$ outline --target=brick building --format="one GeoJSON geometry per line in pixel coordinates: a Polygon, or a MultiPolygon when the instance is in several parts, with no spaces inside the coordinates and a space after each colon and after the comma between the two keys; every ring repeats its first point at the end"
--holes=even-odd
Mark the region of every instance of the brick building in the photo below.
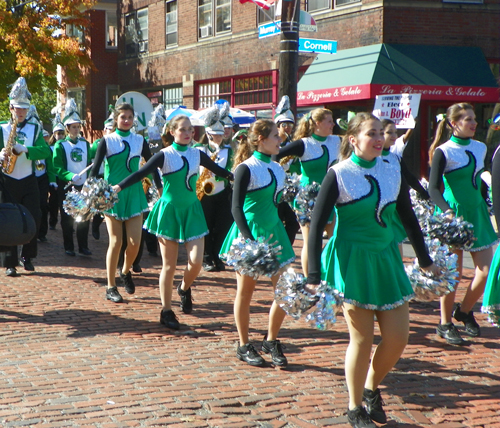
{"type": "MultiPolygon", "coordinates": [[[[415,139],[418,143],[408,153],[413,156],[409,166],[424,169],[428,140],[433,131],[433,117],[455,101],[469,101],[475,103],[480,124],[485,124],[499,99],[497,82],[500,64],[500,0],[301,0],[301,8],[314,16],[318,32],[300,32],[300,37],[338,41],[338,55],[299,54],[299,106],[306,111],[316,106],[331,108],[336,116],[346,116],[347,111],[371,110],[376,92],[383,84],[393,84],[399,90],[410,86],[423,93],[415,139]],[[305,97],[310,92],[350,87],[347,97],[305,97]],[[373,66],[371,71],[364,68],[363,57],[373,66]],[[455,97],[446,96],[447,89],[456,93],[455,97]],[[361,91],[361,85],[369,91],[361,91]]],[[[107,86],[105,103],[100,89],[100,106],[91,106],[92,115],[101,114],[108,102],[112,87],[120,92],[137,91],[147,95],[153,103],[163,102],[167,108],[179,105],[197,109],[210,105],[218,98],[229,99],[231,105],[269,117],[278,100],[279,36],[258,39],[258,25],[269,22],[274,13],[273,7],[266,15],[250,2],[242,4],[237,0],[118,0],[118,74],[113,86],[107,86]]],[[[91,103],[96,96],[92,87],[86,101],[91,103]]],[[[93,117],[91,124],[100,124],[102,119],[93,117]]]]}

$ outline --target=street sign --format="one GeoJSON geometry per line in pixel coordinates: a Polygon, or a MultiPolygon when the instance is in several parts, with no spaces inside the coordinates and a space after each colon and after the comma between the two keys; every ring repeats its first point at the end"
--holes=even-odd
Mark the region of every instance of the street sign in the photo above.
{"type": "Polygon", "coordinates": [[[268,23],[260,25],[259,24],[258,31],[258,38],[261,39],[267,37],[273,36],[281,33],[281,20],[276,21],[268,23]]]}
{"type": "Polygon", "coordinates": [[[312,32],[316,32],[317,30],[317,26],[315,21],[313,17],[308,13],[302,10],[300,11],[299,20],[299,31],[312,32]]]}
{"type": "Polygon", "coordinates": [[[337,41],[326,40],[316,39],[305,39],[299,38],[299,51],[302,52],[323,53],[330,54],[335,54],[337,51],[337,41]]]}

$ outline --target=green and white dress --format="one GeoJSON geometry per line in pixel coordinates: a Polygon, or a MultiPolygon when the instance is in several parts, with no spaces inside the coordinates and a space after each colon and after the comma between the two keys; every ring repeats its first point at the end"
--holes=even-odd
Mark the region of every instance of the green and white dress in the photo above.
{"type": "Polygon", "coordinates": [[[271,161],[271,157],[255,151],[251,157],[238,166],[235,171],[235,182],[233,198],[238,199],[241,189],[237,189],[239,170],[246,166],[250,172],[250,178],[244,200],[243,210],[244,218],[233,211],[235,220],[225,239],[220,252],[220,258],[225,261],[234,239],[242,236],[241,230],[246,229],[247,224],[252,237],[257,239],[262,237],[266,239],[272,235],[270,242],[277,241],[282,248],[281,253],[278,257],[281,268],[295,261],[295,254],[282,222],[279,217],[277,208],[284,187],[285,171],[278,163],[271,161]]]}
{"type": "MultiPolygon", "coordinates": [[[[109,184],[114,185],[119,183],[124,179],[139,169],[139,165],[144,143],[144,139],[141,135],[117,130],[114,132],[105,136],[106,150],[105,156],[106,160],[104,171],[104,178],[109,184]]],[[[145,194],[141,183],[140,182],[120,191],[118,202],[109,210],[105,212],[106,215],[113,216],[118,220],[123,221],[141,215],[149,210],[145,194]]]]}
{"type": "MultiPolygon", "coordinates": [[[[461,216],[464,220],[473,224],[475,241],[473,247],[469,251],[480,251],[496,244],[498,240],[490,219],[487,206],[481,193],[481,174],[484,170],[484,161],[487,149],[485,144],[472,139],[463,139],[452,136],[450,140],[438,147],[443,153],[446,159],[446,164],[443,175],[444,187],[443,198],[454,211],[457,217],[461,216]]],[[[436,213],[442,212],[436,205],[436,213]]]]}
{"type": "Polygon", "coordinates": [[[399,164],[385,162],[380,156],[369,163],[353,154],[350,158],[333,166],[337,181],[339,194],[336,204],[337,220],[334,234],[325,247],[321,256],[321,278],[343,295],[346,302],[356,306],[372,310],[388,310],[396,308],[412,298],[414,294],[403,265],[394,235],[393,225],[397,199],[400,191],[401,175],[399,164]]]}
{"type": "Polygon", "coordinates": [[[152,209],[144,225],[145,229],[156,236],[179,243],[183,243],[203,237],[209,233],[201,204],[196,195],[196,183],[200,166],[200,150],[173,143],[172,145],[160,151],[164,157],[161,171],[163,182],[163,193],[152,209]]]}

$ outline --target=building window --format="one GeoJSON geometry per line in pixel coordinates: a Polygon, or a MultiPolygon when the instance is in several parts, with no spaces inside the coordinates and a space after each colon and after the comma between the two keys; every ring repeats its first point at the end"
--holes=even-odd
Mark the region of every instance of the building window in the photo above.
{"type": "Polygon", "coordinates": [[[69,37],[77,39],[80,44],[83,44],[84,40],[84,34],[83,29],[82,29],[77,26],[73,24],[67,24],[66,27],[66,35],[69,37]]]}
{"type": "Polygon", "coordinates": [[[224,80],[226,81],[207,83],[201,84],[198,86],[199,108],[202,109],[211,107],[217,100],[221,99],[230,99],[231,95],[231,80],[224,80]]]}
{"type": "Polygon", "coordinates": [[[199,37],[200,39],[231,31],[231,0],[198,0],[198,17],[199,37]]]}
{"type": "Polygon", "coordinates": [[[235,106],[260,104],[272,102],[272,75],[263,75],[265,76],[250,77],[238,79],[235,79],[235,106]]]}
{"type": "Polygon", "coordinates": [[[166,46],[177,45],[178,41],[178,25],[177,4],[177,0],[167,1],[166,4],[166,46]]]}
{"type": "Polygon", "coordinates": [[[125,16],[125,40],[126,56],[136,56],[140,53],[148,52],[148,9],[144,8],[126,15],[125,16]]]}
{"type": "Polygon", "coordinates": [[[359,3],[362,1],[360,0],[335,0],[335,6],[341,6],[353,3],[359,3]]]}
{"type": "MultiPolygon", "coordinates": [[[[77,111],[82,121],[86,119],[86,109],[85,88],[75,88],[67,90],[67,95],[66,99],[74,98],[77,107],[77,111]]],[[[63,114],[66,115],[66,112],[63,114]]]]}
{"type": "Polygon", "coordinates": [[[167,88],[164,89],[164,103],[165,109],[171,109],[183,104],[183,90],[181,85],[177,87],[167,88]]]}
{"type": "Polygon", "coordinates": [[[307,11],[315,11],[332,8],[331,7],[331,0],[308,0],[307,5],[307,11]]]}
{"type": "Polygon", "coordinates": [[[118,33],[117,26],[117,16],[116,11],[106,11],[106,48],[117,48],[118,33]]]}
{"type": "Polygon", "coordinates": [[[257,8],[258,12],[257,17],[257,21],[258,25],[265,23],[270,22],[274,20],[275,12],[275,5],[272,5],[269,10],[264,10],[260,8],[257,8]]]}

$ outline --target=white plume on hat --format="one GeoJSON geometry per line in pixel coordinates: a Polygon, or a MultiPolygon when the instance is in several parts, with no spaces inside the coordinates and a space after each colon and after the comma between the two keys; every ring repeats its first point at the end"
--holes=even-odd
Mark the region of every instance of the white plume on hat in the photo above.
{"type": "Polygon", "coordinates": [[[202,120],[203,120],[206,132],[210,134],[219,135],[224,135],[224,125],[220,119],[220,113],[221,111],[216,104],[208,109],[203,116],[202,120]]]}
{"type": "Polygon", "coordinates": [[[9,94],[10,105],[14,107],[21,108],[29,108],[31,103],[31,95],[27,87],[26,81],[24,77],[19,77],[14,84],[9,94]]]}
{"type": "Polygon", "coordinates": [[[80,118],[75,100],[72,98],[68,98],[66,102],[64,112],[65,110],[65,116],[62,121],[65,126],[67,126],[76,123],[82,123],[82,122],[80,118]]]}
{"type": "Polygon", "coordinates": [[[220,122],[221,120],[224,126],[225,127],[230,127],[232,128],[234,124],[231,116],[230,115],[230,106],[229,102],[226,101],[222,103],[218,103],[214,104],[219,108],[220,122]]]}
{"type": "Polygon", "coordinates": [[[278,124],[282,122],[290,122],[295,123],[294,115],[290,107],[290,100],[288,96],[284,95],[280,101],[280,102],[276,108],[275,112],[276,112],[274,119],[275,123],[278,124]]]}

